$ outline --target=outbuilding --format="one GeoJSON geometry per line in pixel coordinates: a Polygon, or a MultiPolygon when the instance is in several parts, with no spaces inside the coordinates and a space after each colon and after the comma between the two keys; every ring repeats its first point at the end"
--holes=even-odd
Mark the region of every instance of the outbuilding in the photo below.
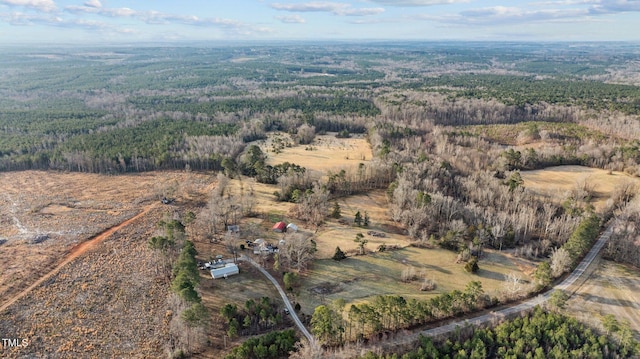
{"type": "Polygon", "coordinates": [[[290,223],[286,226],[287,230],[287,231],[291,231],[296,232],[298,231],[298,226],[293,223],[290,223]]]}
{"type": "Polygon", "coordinates": [[[238,266],[234,263],[227,263],[224,267],[213,269],[211,270],[211,274],[214,279],[225,278],[226,278],[233,275],[239,274],[239,270],[238,266]]]}
{"type": "Polygon", "coordinates": [[[277,222],[272,228],[273,231],[277,233],[281,233],[286,231],[287,225],[285,222],[281,221],[279,222],[277,222]]]}

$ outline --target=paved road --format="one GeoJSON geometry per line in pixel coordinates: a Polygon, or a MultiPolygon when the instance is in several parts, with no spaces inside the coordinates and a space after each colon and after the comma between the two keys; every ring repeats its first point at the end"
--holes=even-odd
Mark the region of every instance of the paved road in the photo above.
{"type": "Polygon", "coordinates": [[[289,311],[291,317],[300,330],[312,345],[316,344],[315,338],[312,335],[303,324],[297,315],[286,294],[284,290],[270,273],[248,256],[242,255],[238,258],[251,264],[255,267],[269,279],[273,284],[276,288],[280,294],[286,306],[289,311]]]}
{"type": "MultiPolygon", "coordinates": [[[[490,322],[496,319],[504,318],[514,314],[529,310],[538,305],[544,304],[555,290],[561,290],[568,291],[570,286],[585,273],[586,270],[612,235],[613,223],[601,235],[589,252],[581,262],[567,278],[550,290],[542,294],[523,303],[497,311],[469,319],[459,321],[435,328],[426,330],[419,333],[425,336],[437,336],[453,332],[459,327],[463,327],[469,325],[476,326],[490,322]]],[[[571,293],[575,292],[574,288],[571,293]]]]}

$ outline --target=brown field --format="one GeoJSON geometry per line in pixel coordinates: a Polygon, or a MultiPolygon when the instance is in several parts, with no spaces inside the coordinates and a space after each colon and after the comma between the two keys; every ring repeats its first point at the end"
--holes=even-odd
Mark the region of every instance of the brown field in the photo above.
{"type": "Polygon", "coordinates": [[[288,162],[297,164],[317,173],[324,174],[328,171],[336,172],[343,168],[352,167],[356,167],[360,163],[368,163],[373,157],[371,149],[365,138],[361,135],[355,135],[351,138],[336,138],[335,134],[321,135],[316,136],[312,144],[308,145],[295,145],[290,135],[283,133],[270,133],[266,140],[257,141],[257,143],[268,155],[267,163],[273,165],[288,162]],[[285,143],[291,144],[291,147],[284,147],[279,154],[273,151],[274,139],[279,138],[285,143]]]}
{"type": "MultiPolygon", "coordinates": [[[[98,244],[86,251],[82,251],[47,275],[52,266],[37,266],[23,281],[27,282],[41,276],[46,279],[26,293],[0,314],[0,327],[6,333],[29,340],[29,347],[3,353],[3,357],[43,357],[60,358],[89,356],[94,357],[161,357],[168,339],[168,321],[172,315],[167,310],[167,282],[156,274],[157,254],[148,248],[147,239],[156,233],[156,222],[166,213],[162,205],[153,204],[149,207],[149,212],[111,234],[98,244]]],[[[45,252],[48,259],[55,263],[55,254],[65,252],[45,252]]],[[[33,264],[11,258],[20,266],[33,264]]]]}
{"type": "Polygon", "coordinates": [[[625,321],[629,323],[632,330],[634,330],[636,339],[640,341],[640,304],[637,299],[640,292],[640,269],[601,259],[599,266],[586,282],[579,287],[577,291],[568,302],[567,311],[582,321],[598,327],[603,317],[608,314],[613,314],[619,322],[625,321]]]}
{"type": "Polygon", "coordinates": [[[640,183],[640,179],[628,175],[622,172],[611,172],[610,175],[608,170],[597,169],[581,166],[572,166],[561,166],[551,167],[539,170],[527,171],[521,171],[521,175],[524,181],[524,187],[539,195],[560,201],[566,198],[566,193],[575,187],[578,182],[585,181],[594,187],[595,195],[591,202],[598,211],[604,207],[612,192],[619,185],[628,182],[640,183]]]}
{"type": "MultiPolygon", "coordinates": [[[[317,258],[332,258],[337,245],[345,252],[357,252],[357,245],[354,241],[357,233],[362,233],[369,242],[366,246],[368,251],[375,251],[382,244],[404,247],[411,243],[404,233],[404,229],[398,227],[393,221],[389,220],[386,207],[387,203],[385,191],[377,190],[365,195],[358,195],[342,198],[337,201],[341,209],[342,218],[343,224],[334,219],[328,220],[319,230],[317,234],[318,249],[317,258]],[[356,211],[360,211],[363,217],[366,210],[370,218],[370,225],[366,227],[358,227],[353,224],[356,211]],[[375,237],[367,235],[368,230],[383,233],[386,237],[375,237]]],[[[329,206],[332,207],[333,201],[329,206]]]]}
{"type": "Polygon", "coordinates": [[[2,191],[0,212],[3,223],[1,236],[8,240],[2,247],[0,281],[2,293],[0,305],[8,308],[0,310],[0,326],[5,332],[30,341],[29,347],[1,355],[10,357],[19,355],[57,357],[157,357],[164,356],[168,337],[168,323],[173,313],[167,310],[168,281],[157,274],[158,254],[148,248],[147,240],[158,232],[156,222],[168,216],[179,216],[202,205],[204,196],[215,184],[210,175],[189,173],[152,173],[117,176],[86,174],[27,171],[0,174],[2,191]],[[48,240],[38,244],[30,243],[37,234],[48,234],[48,240]],[[158,199],[165,195],[176,200],[172,205],[162,205],[158,199]]]}
{"type": "Polygon", "coordinates": [[[7,255],[0,256],[0,298],[8,298],[36,280],[48,268],[52,268],[70,249],[89,238],[134,216],[151,203],[155,203],[162,195],[175,196],[179,190],[187,195],[199,187],[203,188],[208,184],[206,176],[180,173],[161,173],[113,176],[90,174],[28,171],[0,174],[0,238],[8,240],[0,247],[7,255]],[[49,238],[41,243],[31,244],[38,235],[49,238]]]}

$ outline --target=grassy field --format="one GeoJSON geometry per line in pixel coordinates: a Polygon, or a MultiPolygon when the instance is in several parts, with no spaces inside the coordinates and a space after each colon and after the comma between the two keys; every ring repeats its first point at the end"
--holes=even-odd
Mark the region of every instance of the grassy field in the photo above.
{"type": "Polygon", "coordinates": [[[366,246],[367,251],[375,251],[382,244],[404,247],[411,244],[404,231],[388,218],[385,193],[381,189],[365,195],[359,195],[342,198],[337,201],[341,209],[342,218],[340,220],[330,219],[320,228],[317,234],[318,249],[317,258],[332,258],[337,245],[345,252],[354,253],[358,250],[357,245],[354,241],[357,233],[362,233],[369,242],[366,246]],[[358,227],[353,224],[356,211],[360,211],[362,216],[367,212],[370,218],[370,225],[366,227],[358,227]],[[368,230],[383,233],[386,237],[375,237],[367,235],[368,230]]]}
{"type": "Polygon", "coordinates": [[[613,314],[618,321],[625,321],[629,322],[631,329],[634,330],[636,339],[640,341],[640,304],[637,299],[640,292],[640,269],[609,261],[601,260],[599,266],[587,281],[577,291],[568,302],[567,311],[581,320],[592,325],[600,326],[602,318],[608,314],[613,314]]]}
{"type": "Polygon", "coordinates": [[[361,135],[355,135],[350,138],[336,138],[334,134],[318,135],[310,145],[295,145],[289,134],[277,132],[279,133],[269,133],[269,137],[265,140],[257,141],[257,143],[268,155],[267,163],[273,165],[288,162],[297,164],[322,175],[327,171],[338,171],[343,168],[350,167],[356,167],[360,163],[368,163],[373,157],[371,149],[365,138],[361,135]],[[291,144],[291,147],[278,147],[277,143],[291,144]],[[274,152],[274,146],[281,149],[274,152]]]}
{"type": "Polygon", "coordinates": [[[490,251],[480,262],[480,270],[476,275],[465,272],[463,265],[455,263],[457,254],[443,249],[427,249],[408,247],[399,250],[351,257],[339,262],[328,259],[315,261],[313,268],[305,274],[305,279],[297,298],[301,303],[303,310],[311,315],[315,306],[340,298],[353,303],[365,301],[378,295],[393,294],[401,295],[407,298],[418,298],[427,299],[438,294],[456,289],[463,290],[469,281],[480,280],[486,293],[495,294],[502,289],[505,274],[512,272],[519,273],[523,280],[529,280],[528,276],[522,272],[527,269],[521,267],[506,254],[490,251]],[[414,268],[418,274],[437,283],[437,288],[429,292],[420,292],[421,279],[407,283],[400,281],[404,268],[414,268]]]}
{"type": "Polygon", "coordinates": [[[522,171],[521,175],[524,181],[524,187],[529,189],[542,196],[555,199],[559,201],[566,197],[567,192],[576,187],[577,183],[584,181],[593,186],[595,192],[594,197],[591,202],[597,210],[602,209],[606,203],[616,186],[626,182],[631,182],[640,183],[640,179],[633,177],[621,172],[611,172],[610,175],[608,170],[597,169],[581,166],[557,166],[539,170],[527,171],[522,171]]]}

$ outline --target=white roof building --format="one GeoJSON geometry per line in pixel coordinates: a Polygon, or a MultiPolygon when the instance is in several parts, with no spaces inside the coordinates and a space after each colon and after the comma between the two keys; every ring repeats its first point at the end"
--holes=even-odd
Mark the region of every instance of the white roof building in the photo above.
{"type": "Polygon", "coordinates": [[[213,269],[210,271],[213,278],[213,279],[226,278],[229,276],[239,274],[239,270],[238,266],[234,263],[227,263],[224,267],[213,269]]]}

